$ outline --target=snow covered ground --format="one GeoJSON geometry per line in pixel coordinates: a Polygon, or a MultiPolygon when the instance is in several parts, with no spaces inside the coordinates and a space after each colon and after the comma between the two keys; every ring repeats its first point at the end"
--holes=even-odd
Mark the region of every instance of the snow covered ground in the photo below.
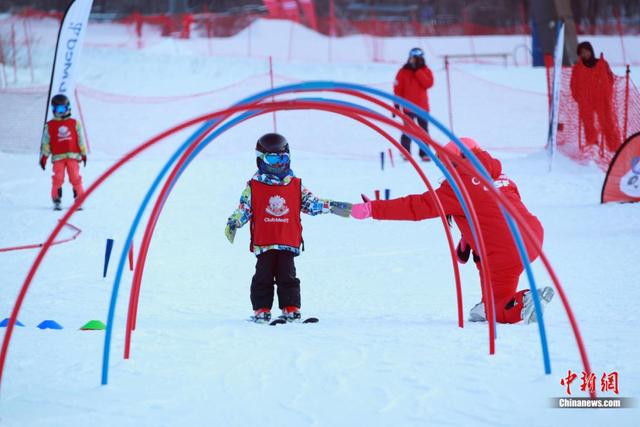
{"type": "MultiPolygon", "coordinates": [[[[83,230],[78,240],[52,248],[37,274],[19,317],[26,326],[15,330],[0,392],[0,426],[134,425],[138,426],[291,424],[303,426],[354,425],[390,426],[455,425],[636,425],[639,409],[597,410],[562,410],[549,408],[549,398],[566,395],[560,381],[569,369],[580,376],[572,384],[572,395],[585,396],[579,389],[581,364],[575,341],[558,298],[545,311],[553,374],[544,376],[537,327],[522,325],[498,326],[497,354],[489,357],[486,325],[470,324],[457,328],[453,274],[440,221],[412,223],[346,220],[332,215],[303,218],[306,250],[295,262],[302,284],[303,314],[319,316],[320,324],[271,327],[244,322],[250,313],[248,290],[256,260],[248,251],[248,229],[241,229],[233,246],[223,236],[224,223],[255,167],[253,147],[258,136],[273,129],[270,115],[239,125],[210,145],[183,175],[161,216],[147,261],[131,360],[122,360],[124,327],[131,273],[125,272],[116,315],[109,386],[99,386],[104,333],[77,330],[90,319],[105,320],[117,260],[132,219],[148,186],[171,154],[189,133],[183,132],[140,156],[102,186],[70,222],[83,230]],[[105,239],[116,239],[108,278],[101,278],[105,239]],[[39,330],[34,325],[51,318],[65,327],[62,331],[39,330]]],[[[504,169],[519,185],[524,201],[545,226],[544,248],[565,287],[583,334],[592,367],[596,374],[619,372],[621,397],[640,396],[640,353],[637,330],[640,293],[635,283],[638,272],[640,218],[637,205],[599,205],[603,173],[594,166],[581,167],[557,157],[550,173],[544,147],[547,126],[546,83],[543,70],[497,66],[459,65],[453,73],[454,128],[459,135],[471,135],[503,161],[504,169]]],[[[83,174],[88,185],[125,152],[178,122],[225,106],[269,86],[265,59],[197,55],[199,41],[161,40],[150,49],[139,51],[101,45],[95,41],[85,50],[79,91],[92,151],[83,174]],[[188,95],[221,89],[207,96],[163,99],[157,97],[188,95]]],[[[389,187],[392,197],[425,191],[408,163],[380,171],[378,153],[388,148],[378,135],[347,119],[320,112],[277,113],[277,127],[291,142],[293,168],[316,195],[355,202],[361,193],[389,187]]],[[[61,215],[49,209],[50,164],[45,174],[37,166],[37,142],[16,131],[0,141],[0,247],[43,242],[61,215]],[[16,147],[32,144],[30,152],[16,153],[16,147]]],[[[398,64],[275,60],[276,84],[313,79],[351,81],[389,90],[398,64]]],[[[0,319],[8,316],[36,251],[0,252],[0,319]]],[[[445,74],[436,65],[436,87],[430,92],[433,115],[447,124],[445,74]]],[[[474,266],[462,267],[465,312],[481,298],[474,266]]],[[[551,283],[538,260],[533,266],[539,286],[551,283]]],[[[46,61],[40,61],[35,86],[47,85],[46,61]]],[[[10,108],[0,116],[2,129],[17,120],[10,108]]],[[[430,163],[423,168],[434,184],[442,176],[430,163]]],[[[64,206],[71,203],[71,189],[65,185],[64,206]]],[[[0,98],[8,102],[16,93],[0,92],[0,98]]],[[[339,50],[345,56],[351,46],[345,42],[339,50]]],[[[402,51],[412,48],[415,40],[408,39],[402,51]]],[[[43,104],[31,113],[38,118],[43,104]]]]}

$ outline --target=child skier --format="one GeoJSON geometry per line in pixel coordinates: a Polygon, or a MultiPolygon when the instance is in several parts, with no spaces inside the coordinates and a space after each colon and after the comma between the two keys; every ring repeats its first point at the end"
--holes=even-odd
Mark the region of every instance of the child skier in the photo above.
{"type": "Polygon", "coordinates": [[[237,230],[250,221],[251,244],[249,249],[257,256],[256,271],[251,283],[250,297],[254,312],[251,320],[258,323],[270,322],[274,293],[274,283],[277,287],[279,305],[283,315],[278,317],[289,322],[301,321],[300,281],[296,276],[294,257],[300,254],[303,244],[300,212],[311,215],[331,213],[344,217],[350,217],[351,204],[318,198],[305,188],[290,168],[290,157],[288,141],[282,136],[276,133],[268,133],[259,138],[256,145],[256,153],[258,170],[248,183],[241,196],[239,206],[228,219],[224,234],[232,244],[237,230]]]}
{"type": "Polygon", "coordinates": [[[51,195],[54,205],[54,210],[61,210],[62,185],[65,177],[65,169],[73,188],[74,199],[83,193],[82,178],[79,171],[79,164],[81,160],[86,167],[87,152],[80,127],[80,123],[71,117],[71,111],[69,99],[64,94],[56,94],[51,101],[51,106],[54,118],[46,123],[41,144],[40,163],[41,169],[45,170],[46,163],[48,156],[52,156],[52,167],[53,171],[51,195]]]}

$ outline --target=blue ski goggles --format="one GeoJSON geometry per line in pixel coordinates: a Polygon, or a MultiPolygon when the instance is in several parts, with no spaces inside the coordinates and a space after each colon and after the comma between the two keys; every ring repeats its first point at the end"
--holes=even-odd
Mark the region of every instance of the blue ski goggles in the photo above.
{"type": "Polygon", "coordinates": [[[418,48],[414,48],[410,50],[409,56],[412,57],[423,57],[424,55],[424,53],[422,49],[418,48]]]}
{"type": "Polygon", "coordinates": [[[264,161],[267,165],[276,165],[283,164],[288,162],[290,158],[289,153],[264,153],[257,151],[256,152],[257,157],[264,161]]]}
{"type": "Polygon", "coordinates": [[[65,114],[69,111],[69,107],[66,105],[57,105],[52,107],[53,113],[57,115],[61,115],[65,114]]]}

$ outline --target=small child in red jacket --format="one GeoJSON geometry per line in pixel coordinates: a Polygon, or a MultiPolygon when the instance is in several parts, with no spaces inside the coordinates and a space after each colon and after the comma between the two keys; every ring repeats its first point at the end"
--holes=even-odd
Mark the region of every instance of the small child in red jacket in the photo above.
{"type": "Polygon", "coordinates": [[[240,198],[240,205],[228,218],[225,233],[229,241],[233,243],[236,230],[250,222],[251,241],[250,250],[257,256],[256,270],[251,283],[250,297],[254,312],[250,320],[259,323],[269,322],[271,318],[271,310],[274,298],[274,285],[277,285],[279,307],[282,311],[280,319],[290,322],[301,322],[300,306],[301,308],[300,281],[296,276],[294,257],[299,255],[303,247],[301,213],[313,215],[330,213],[349,218],[351,210],[351,204],[318,198],[303,186],[300,178],[296,177],[290,167],[289,144],[283,136],[276,133],[264,134],[256,143],[256,153],[258,170],[248,183],[240,198]]]}
{"type": "Polygon", "coordinates": [[[61,210],[62,184],[63,186],[66,171],[73,188],[74,199],[84,193],[79,167],[81,160],[86,167],[87,155],[86,145],[83,140],[80,123],[71,117],[71,111],[69,99],[64,94],[58,94],[51,99],[51,106],[54,118],[46,123],[41,145],[40,162],[41,169],[45,170],[47,158],[51,155],[53,168],[51,195],[55,210],[61,210]]]}

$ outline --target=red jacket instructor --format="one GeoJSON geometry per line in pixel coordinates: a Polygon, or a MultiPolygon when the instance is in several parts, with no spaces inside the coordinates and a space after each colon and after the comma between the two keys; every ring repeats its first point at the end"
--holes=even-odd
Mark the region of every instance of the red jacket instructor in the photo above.
{"type": "MultiPolygon", "coordinates": [[[[477,175],[458,169],[463,184],[468,192],[477,214],[487,253],[485,254],[490,270],[490,279],[496,307],[496,320],[501,323],[514,323],[524,320],[527,324],[536,320],[532,299],[529,290],[516,292],[519,277],[523,270],[523,265],[511,233],[498,205],[477,175]]],[[[382,220],[403,220],[418,221],[439,216],[437,208],[429,191],[419,195],[413,195],[386,201],[373,201],[353,206],[352,216],[358,219],[369,217],[382,220]]],[[[517,187],[514,182],[502,174],[501,162],[482,149],[471,138],[462,138],[463,142],[469,147],[483,164],[494,181],[494,185],[511,203],[533,231],[541,244],[543,239],[543,228],[539,220],[523,204],[517,187]]],[[[462,208],[450,184],[445,181],[439,188],[435,190],[447,215],[451,215],[460,230],[463,241],[469,242],[471,248],[475,253],[479,253],[471,232],[471,228],[462,208]]],[[[487,320],[482,301],[471,310],[470,320],[477,321],[487,320]]],[[[531,240],[524,238],[530,262],[536,259],[540,252],[531,240]]],[[[546,303],[553,297],[553,291],[550,287],[540,291],[542,300],[546,303]]],[[[457,155],[460,161],[468,161],[458,152],[454,143],[449,143],[448,149],[457,155]]],[[[478,270],[482,266],[477,262],[478,270]]]]}
{"type": "MultiPolygon", "coordinates": [[[[427,90],[433,86],[434,82],[433,72],[426,65],[424,57],[424,52],[419,48],[411,49],[407,63],[398,71],[394,84],[394,94],[407,100],[419,106],[428,112],[430,110],[427,90]]],[[[404,111],[410,118],[417,121],[419,126],[428,132],[428,122],[410,112],[404,111]]],[[[401,137],[401,144],[407,151],[411,152],[411,139],[404,133],[401,137]]],[[[420,156],[423,160],[428,161],[429,157],[420,148],[420,156]]],[[[395,107],[400,108],[397,104],[395,107]]]]}

